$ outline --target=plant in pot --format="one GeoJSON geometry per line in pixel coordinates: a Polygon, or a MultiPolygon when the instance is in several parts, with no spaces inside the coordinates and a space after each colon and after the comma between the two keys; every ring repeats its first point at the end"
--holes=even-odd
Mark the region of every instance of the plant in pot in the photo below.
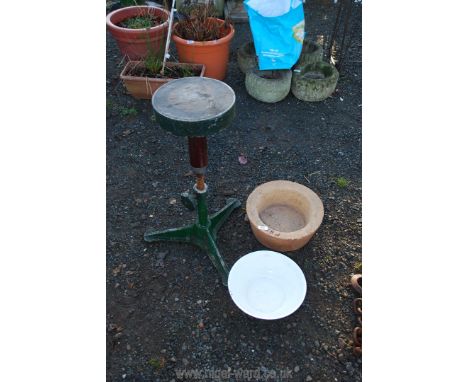
{"type": "MultiPolygon", "coordinates": [[[[216,17],[222,17],[224,13],[225,0],[212,0],[214,6],[216,10],[216,17]]],[[[188,0],[176,0],[176,5],[177,9],[181,9],[187,1],[188,0]]],[[[200,1],[201,0],[197,1],[200,2],[200,1]]]]}
{"type": "Polygon", "coordinates": [[[205,71],[204,65],[198,64],[171,62],[166,62],[164,66],[160,54],[150,53],[144,60],[127,62],[120,76],[128,92],[134,97],[140,99],[150,99],[155,91],[164,84],[174,79],[193,76],[203,76],[205,71]]]}
{"type": "Polygon", "coordinates": [[[211,2],[207,4],[193,4],[189,3],[178,10],[179,20],[174,26],[173,34],[172,38],[175,43],[179,58],[181,62],[196,63],[204,64],[206,68],[205,76],[221,80],[225,78],[228,64],[230,43],[234,35],[235,31],[232,23],[215,17],[216,13],[216,9],[211,2]]]}
{"type": "Polygon", "coordinates": [[[165,50],[160,48],[164,46],[168,28],[168,24],[169,12],[165,9],[152,6],[135,5],[114,10],[107,15],[106,20],[107,28],[116,41],[122,54],[132,60],[138,60],[146,57],[150,52],[149,48],[162,54],[165,50]]]}
{"type": "Polygon", "coordinates": [[[149,5],[151,4],[146,4],[148,0],[106,0],[106,14],[117,9],[129,6],[138,5],[149,5]]]}

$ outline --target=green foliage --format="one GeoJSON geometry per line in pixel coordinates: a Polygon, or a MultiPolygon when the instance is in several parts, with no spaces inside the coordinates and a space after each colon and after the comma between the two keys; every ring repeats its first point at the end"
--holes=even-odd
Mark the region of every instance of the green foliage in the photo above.
{"type": "Polygon", "coordinates": [[[145,1],[146,0],[120,0],[120,3],[122,7],[132,6],[137,5],[143,5],[145,1]]]}
{"type": "Polygon", "coordinates": [[[162,61],[160,57],[154,54],[150,53],[146,57],[144,61],[145,66],[148,71],[152,74],[155,75],[159,73],[161,71],[162,67],[162,61]]]}
{"type": "Polygon", "coordinates": [[[349,185],[349,181],[346,178],[342,177],[338,177],[335,181],[338,187],[341,188],[345,188],[349,185]]]}
{"type": "Polygon", "coordinates": [[[192,69],[188,67],[181,67],[180,69],[182,73],[182,77],[190,77],[194,75],[192,69]]]}
{"type": "Polygon", "coordinates": [[[354,265],[354,272],[357,273],[361,273],[362,271],[362,262],[356,262],[354,265]]]}
{"type": "Polygon", "coordinates": [[[143,15],[145,16],[140,16],[132,17],[126,20],[125,20],[121,23],[125,28],[134,29],[143,29],[152,27],[154,25],[153,22],[152,17],[148,15],[143,15]]]}
{"type": "Polygon", "coordinates": [[[128,108],[126,107],[121,107],[120,111],[120,115],[123,117],[135,116],[138,114],[137,110],[133,107],[128,108]]]}
{"type": "Polygon", "coordinates": [[[159,370],[164,367],[165,362],[163,358],[159,359],[155,358],[151,358],[148,362],[150,366],[154,367],[157,370],[159,370]]]}

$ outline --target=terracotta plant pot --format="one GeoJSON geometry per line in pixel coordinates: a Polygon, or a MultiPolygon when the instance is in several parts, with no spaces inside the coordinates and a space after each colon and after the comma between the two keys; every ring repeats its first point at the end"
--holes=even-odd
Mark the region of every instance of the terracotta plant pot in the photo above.
{"type": "Polygon", "coordinates": [[[319,197],[310,189],[300,184],[290,181],[278,180],[265,183],[257,187],[248,197],[246,208],[252,231],[259,242],[271,249],[279,251],[293,251],[302,247],[308,242],[319,227],[323,219],[324,213],[323,205],[319,197]]]}
{"type": "MultiPolygon", "coordinates": [[[[234,27],[232,25],[228,25],[228,31],[227,35],[217,40],[209,41],[198,41],[186,40],[174,34],[173,33],[172,38],[175,43],[179,58],[181,62],[204,64],[206,68],[205,77],[208,77],[220,80],[225,79],[229,57],[229,51],[230,43],[235,33],[234,27]]],[[[219,19],[215,19],[217,23],[222,24],[226,21],[219,19]]],[[[173,27],[176,28],[177,24],[173,27]]]]}
{"type": "MultiPolygon", "coordinates": [[[[162,85],[174,79],[175,78],[159,78],[141,77],[132,75],[131,72],[135,67],[143,67],[144,63],[141,61],[128,61],[120,75],[120,77],[129,93],[134,97],[138,99],[151,99],[154,92],[162,85]]],[[[201,73],[198,76],[203,77],[205,70],[204,65],[198,64],[176,63],[167,61],[166,66],[170,68],[179,67],[190,68],[201,73]]]]}
{"type": "Polygon", "coordinates": [[[169,13],[165,10],[160,8],[145,6],[132,6],[115,10],[107,15],[106,22],[108,30],[115,39],[123,56],[127,56],[131,60],[138,60],[146,57],[150,52],[162,57],[164,54],[165,42],[167,35],[169,13]],[[150,14],[160,17],[165,20],[163,24],[146,29],[132,29],[121,27],[118,24],[127,19],[137,16],[145,15],[150,14]]]}

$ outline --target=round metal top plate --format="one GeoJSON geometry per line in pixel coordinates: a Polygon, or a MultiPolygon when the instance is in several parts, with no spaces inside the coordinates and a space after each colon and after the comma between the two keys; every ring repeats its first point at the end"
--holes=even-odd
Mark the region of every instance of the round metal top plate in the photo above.
{"type": "Polygon", "coordinates": [[[228,85],[221,81],[215,79],[202,77],[187,77],[170,81],[162,86],[153,94],[152,101],[153,107],[157,113],[165,117],[176,121],[191,122],[195,122],[208,120],[216,118],[222,115],[232,108],[235,102],[235,93],[228,85]]]}

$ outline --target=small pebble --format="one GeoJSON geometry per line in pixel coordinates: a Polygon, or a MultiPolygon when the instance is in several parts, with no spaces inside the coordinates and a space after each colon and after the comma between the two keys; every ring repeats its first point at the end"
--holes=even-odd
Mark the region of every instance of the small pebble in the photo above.
{"type": "Polygon", "coordinates": [[[294,372],[296,373],[299,372],[300,368],[299,366],[295,366],[294,368],[294,372]]]}
{"type": "Polygon", "coordinates": [[[338,338],[338,344],[341,349],[345,348],[346,347],[346,343],[344,339],[342,338],[338,338]]]}

